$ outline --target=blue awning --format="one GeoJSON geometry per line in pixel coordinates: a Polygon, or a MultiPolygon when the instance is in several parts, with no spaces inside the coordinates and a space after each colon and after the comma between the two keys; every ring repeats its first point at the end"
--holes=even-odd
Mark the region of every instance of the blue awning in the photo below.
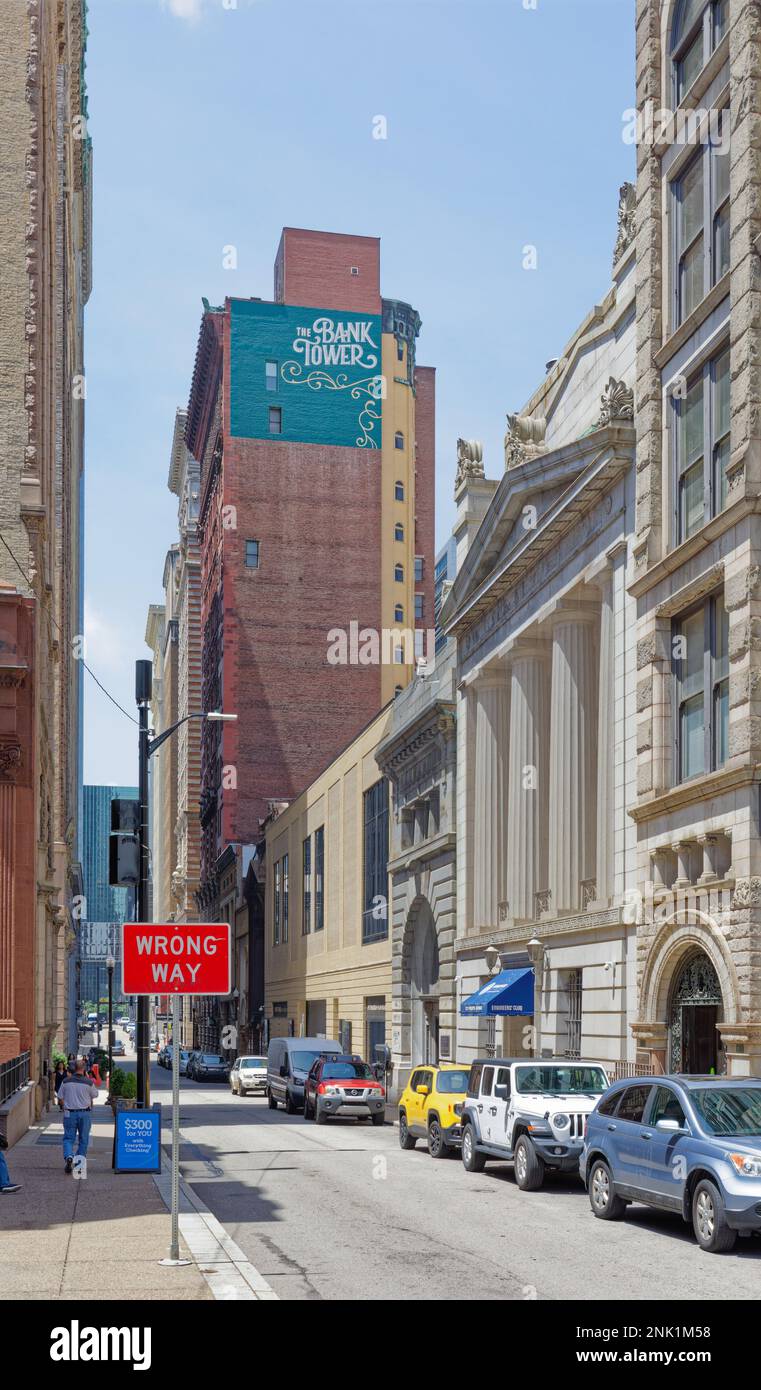
{"type": "Polygon", "coordinates": [[[534,971],[532,967],[502,971],[498,976],[490,980],[472,995],[461,1003],[460,1010],[461,1015],[493,1016],[497,1015],[520,1016],[534,1015],[534,971]]]}

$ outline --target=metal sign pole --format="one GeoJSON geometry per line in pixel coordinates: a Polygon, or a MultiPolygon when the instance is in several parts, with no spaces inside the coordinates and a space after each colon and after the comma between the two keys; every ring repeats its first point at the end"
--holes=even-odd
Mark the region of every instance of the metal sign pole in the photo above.
{"type": "Polygon", "coordinates": [[[189,1264],[190,1260],[180,1259],[179,1240],[179,1145],[180,1141],[179,1124],[180,1070],[180,996],[175,993],[172,997],[172,1163],[171,1186],[171,1238],[169,1258],[159,1262],[163,1264],[175,1266],[189,1264]]]}

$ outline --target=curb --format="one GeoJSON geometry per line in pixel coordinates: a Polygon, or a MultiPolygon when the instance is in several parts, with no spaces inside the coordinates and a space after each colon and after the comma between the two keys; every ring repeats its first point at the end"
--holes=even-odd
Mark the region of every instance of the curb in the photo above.
{"type": "MultiPolygon", "coordinates": [[[[181,1177],[179,1225],[180,1231],[193,1259],[207,1283],[216,1301],[280,1301],[277,1294],[247,1258],[214,1215],[186,1182],[181,1177]]],[[[171,1210],[171,1171],[152,1175],[167,1210],[171,1210]]]]}

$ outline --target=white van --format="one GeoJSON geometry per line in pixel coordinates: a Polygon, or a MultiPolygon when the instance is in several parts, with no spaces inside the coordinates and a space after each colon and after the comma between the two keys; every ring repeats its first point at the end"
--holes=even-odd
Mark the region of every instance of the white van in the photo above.
{"type": "Polygon", "coordinates": [[[304,1084],[315,1058],[321,1055],[336,1057],[344,1055],[339,1042],[315,1037],[282,1037],[271,1040],[268,1051],[267,1068],[267,1089],[269,1108],[276,1109],[281,1102],[284,1106],[287,1114],[292,1114],[304,1107],[304,1084]]]}

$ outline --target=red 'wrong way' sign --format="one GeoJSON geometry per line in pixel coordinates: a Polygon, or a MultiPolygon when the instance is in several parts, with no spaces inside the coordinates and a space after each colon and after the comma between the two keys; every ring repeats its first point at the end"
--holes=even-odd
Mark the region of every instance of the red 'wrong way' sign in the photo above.
{"type": "Polygon", "coordinates": [[[225,995],[230,993],[230,927],[228,923],[199,924],[160,924],[131,922],[122,925],[122,946],[123,992],[128,995],[169,995],[174,994],[225,995]]]}

